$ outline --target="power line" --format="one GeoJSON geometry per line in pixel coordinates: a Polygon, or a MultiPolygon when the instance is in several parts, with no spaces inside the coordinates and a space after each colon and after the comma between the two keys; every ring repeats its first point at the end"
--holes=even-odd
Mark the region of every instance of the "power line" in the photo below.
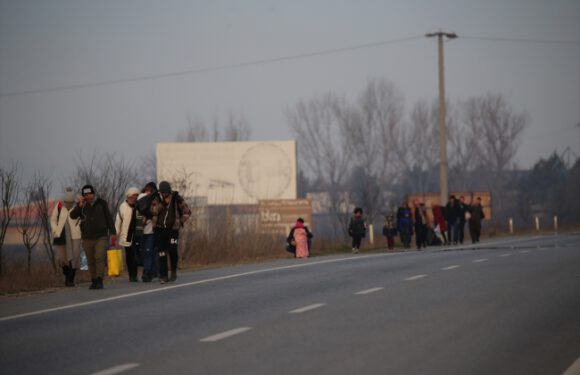
{"type": "Polygon", "coordinates": [[[302,59],[351,51],[382,46],[391,44],[402,43],[422,39],[424,36],[413,36],[403,38],[351,46],[347,47],[323,50],[312,52],[273,58],[207,67],[175,72],[153,75],[148,75],[131,78],[112,80],[97,82],[77,84],[49,88],[30,90],[17,91],[8,93],[0,94],[0,98],[44,93],[94,87],[104,86],[117,84],[159,79],[210,72],[253,66],[269,64],[278,62],[302,59]]]}
{"type": "MultiPolygon", "coordinates": [[[[120,79],[60,86],[48,88],[0,93],[0,98],[5,97],[10,97],[80,89],[143,81],[198,74],[238,68],[262,65],[285,61],[304,59],[314,57],[341,53],[363,49],[383,46],[387,45],[407,42],[422,39],[424,36],[413,36],[402,38],[363,44],[339,48],[322,50],[313,52],[258,60],[199,68],[182,71],[120,79]]],[[[550,40],[527,39],[494,37],[470,36],[459,36],[460,39],[465,39],[485,41],[506,42],[548,44],[557,44],[580,45],[580,41],[550,40]]]]}
{"type": "Polygon", "coordinates": [[[493,37],[471,36],[465,36],[461,35],[460,38],[465,39],[485,41],[510,42],[523,43],[546,44],[565,44],[580,45],[580,40],[551,40],[529,39],[515,38],[493,37]]]}

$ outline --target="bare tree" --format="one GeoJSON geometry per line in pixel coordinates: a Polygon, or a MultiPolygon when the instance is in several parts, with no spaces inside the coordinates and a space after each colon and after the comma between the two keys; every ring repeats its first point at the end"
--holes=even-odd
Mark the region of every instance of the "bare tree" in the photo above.
{"type": "Polygon", "coordinates": [[[0,167],[0,191],[2,206],[2,210],[0,213],[1,217],[0,238],[0,277],[4,275],[4,259],[2,250],[8,228],[12,219],[14,214],[13,209],[18,197],[18,188],[20,184],[18,174],[18,165],[16,162],[12,162],[11,166],[7,168],[0,167]]]}
{"type": "Polygon", "coordinates": [[[251,133],[251,128],[246,118],[242,115],[236,116],[233,112],[229,112],[227,122],[225,126],[224,135],[224,141],[246,141],[250,139],[251,133]]]}
{"type": "Polygon", "coordinates": [[[399,154],[403,172],[405,175],[406,188],[408,192],[421,193],[433,190],[433,186],[434,178],[437,174],[437,167],[439,163],[438,122],[438,104],[434,102],[430,107],[426,102],[422,101],[415,104],[411,113],[411,119],[408,127],[404,130],[399,154]]]}
{"type": "Polygon", "coordinates": [[[479,181],[473,180],[478,178],[472,174],[473,172],[484,165],[480,155],[480,148],[477,124],[478,120],[473,115],[475,111],[465,111],[461,112],[457,110],[457,106],[453,106],[447,105],[447,114],[451,116],[447,123],[447,133],[449,152],[449,163],[450,179],[454,190],[465,191],[474,189],[474,186],[480,186],[479,181]]]}
{"type": "Polygon", "coordinates": [[[49,198],[51,193],[52,183],[49,178],[41,175],[40,173],[36,173],[34,179],[29,188],[27,193],[31,196],[32,202],[34,203],[38,217],[39,224],[42,232],[43,246],[55,273],[57,272],[57,261],[52,242],[52,233],[50,221],[50,202],[49,198]]]}
{"type": "Polygon", "coordinates": [[[140,159],[138,164],[139,186],[143,186],[148,182],[157,180],[157,160],[156,151],[148,152],[148,153],[140,159]]]}
{"type": "Polygon", "coordinates": [[[517,114],[501,94],[488,94],[484,96],[471,98],[463,104],[464,118],[468,121],[465,127],[473,129],[474,135],[477,139],[476,149],[482,163],[494,172],[504,172],[513,160],[521,143],[523,132],[529,122],[529,116],[524,112],[517,114]]]}
{"type": "Polygon", "coordinates": [[[316,97],[308,101],[299,101],[294,109],[287,111],[286,115],[291,129],[297,139],[298,149],[298,157],[304,171],[308,174],[315,177],[323,189],[328,193],[331,212],[337,218],[345,234],[349,211],[348,202],[345,201],[344,186],[351,164],[352,148],[349,144],[348,128],[353,126],[349,123],[353,120],[353,112],[349,110],[346,101],[335,97],[329,94],[320,97],[316,97]]]}
{"type": "Polygon", "coordinates": [[[246,141],[250,139],[251,133],[251,128],[246,118],[241,114],[236,116],[233,112],[228,112],[226,123],[222,125],[217,117],[213,119],[211,129],[207,127],[203,121],[199,117],[191,118],[189,115],[187,119],[188,125],[187,129],[178,133],[177,142],[185,142],[228,141],[232,142],[239,141],[246,141]]]}
{"type": "Polygon", "coordinates": [[[353,109],[355,114],[351,115],[352,121],[346,121],[349,141],[349,146],[352,150],[352,159],[360,171],[355,173],[355,185],[350,188],[353,193],[353,201],[366,208],[367,215],[372,222],[386,207],[385,192],[395,179],[398,170],[394,169],[397,145],[400,143],[401,129],[400,130],[403,113],[403,97],[399,89],[392,83],[384,79],[371,79],[359,98],[357,107],[353,109]]]}
{"type": "Polygon", "coordinates": [[[101,156],[94,153],[90,160],[86,161],[80,157],[72,183],[79,188],[86,184],[91,184],[95,189],[98,196],[107,201],[111,213],[114,213],[123,200],[125,192],[129,186],[138,184],[139,173],[135,163],[113,153],[108,153],[101,156]]]}
{"type": "Polygon", "coordinates": [[[177,142],[203,142],[209,140],[208,131],[205,125],[201,119],[197,117],[193,118],[189,116],[187,118],[188,125],[187,129],[179,132],[177,136],[177,142]]]}
{"type": "Polygon", "coordinates": [[[35,202],[36,198],[36,186],[33,183],[26,188],[26,196],[21,207],[21,210],[15,219],[16,227],[22,237],[22,241],[27,250],[27,269],[29,275],[31,273],[32,257],[32,251],[38,243],[42,234],[42,230],[39,216],[37,206],[35,202]]]}

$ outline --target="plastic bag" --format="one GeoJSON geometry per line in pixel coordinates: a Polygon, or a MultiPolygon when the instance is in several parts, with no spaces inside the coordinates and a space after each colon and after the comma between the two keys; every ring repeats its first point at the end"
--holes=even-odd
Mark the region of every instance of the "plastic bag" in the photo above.
{"type": "Polygon", "coordinates": [[[108,275],[114,277],[120,276],[123,270],[123,263],[122,250],[117,248],[110,248],[107,252],[108,275]]]}

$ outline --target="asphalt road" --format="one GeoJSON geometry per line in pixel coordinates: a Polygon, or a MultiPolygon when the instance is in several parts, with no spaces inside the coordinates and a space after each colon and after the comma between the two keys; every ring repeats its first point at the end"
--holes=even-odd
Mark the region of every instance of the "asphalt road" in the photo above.
{"type": "Polygon", "coordinates": [[[496,240],[471,248],[388,254],[383,253],[317,257],[304,260],[290,259],[258,264],[182,273],[175,284],[131,284],[124,280],[107,281],[103,291],[91,291],[83,287],[24,297],[0,299],[0,374],[398,374],[561,374],[580,358],[580,235],[561,235],[496,240]]]}

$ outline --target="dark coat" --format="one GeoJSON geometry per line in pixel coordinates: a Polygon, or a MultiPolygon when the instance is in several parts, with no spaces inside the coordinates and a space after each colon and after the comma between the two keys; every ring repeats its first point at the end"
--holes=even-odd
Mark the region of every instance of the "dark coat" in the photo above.
{"type": "Polygon", "coordinates": [[[94,240],[116,234],[114,223],[106,201],[97,197],[93,203],[93,204],[86,203],[84,207],[81,207],[77,205],[72,209],[69,215],[71,219],[81,219],[80,228],[81,226],[82,239],[89,240],[94,240]]]}

